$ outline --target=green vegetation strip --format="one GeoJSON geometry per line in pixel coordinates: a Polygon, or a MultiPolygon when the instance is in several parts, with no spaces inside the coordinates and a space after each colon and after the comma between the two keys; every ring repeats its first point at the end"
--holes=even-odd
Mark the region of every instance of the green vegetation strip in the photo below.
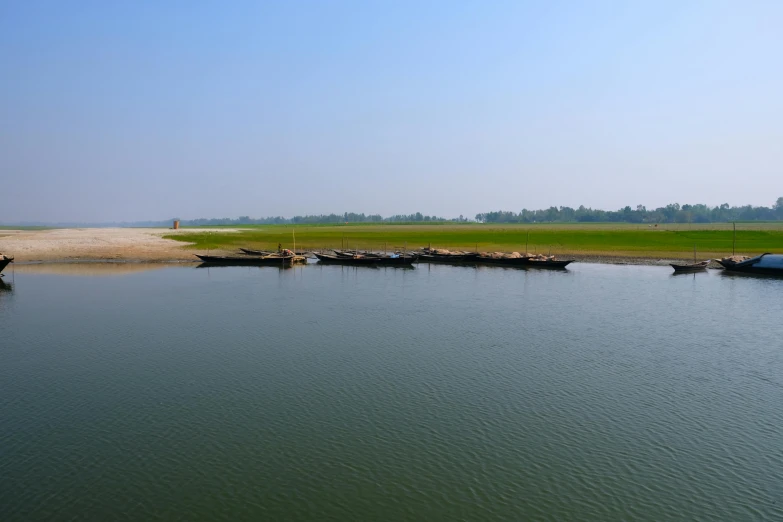
{"type": "MultiPolygon", "coordinates": [[[[296,239],[296,249],[346,248],[368,250],[416,249],[429,245],[440,248],[487,251],[526,251],[542,253],[638,257],[649,258],[662,257],[687,258],[692,256],[695,244],[700,258],[722,256],[732,254],[733,231],[730,224],[648,226],[644,225],[612,224],[589,225],[579,224],[511,225],[366,225],[319,226],[267,225],[244,227],[236,231],[200,231],[196,228],[164,237],[190,243],[189,248],[200,250],[212,249],[233,251],[239,248],[274,249],[280,244],[285,248],[292,248],[296,239]]],[[[736,236],[736,254],[783,253],[783,223],[739,224],[736,236]]]]}

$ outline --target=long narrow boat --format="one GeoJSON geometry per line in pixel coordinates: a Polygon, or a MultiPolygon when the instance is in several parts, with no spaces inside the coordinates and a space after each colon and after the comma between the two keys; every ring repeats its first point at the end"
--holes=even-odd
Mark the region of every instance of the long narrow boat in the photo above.
{"type": "Polygon", "coordinates": [[[292,265],[296,256],[292,255],[280,256],[276,255],[262,256],[222,256],[200,255],[195,255],[204,262],[213,265],[253,266],[271,266],[292,265]]]}
{"type": "Polygon", "coordinates": [[[14,258],[0,254],[0,272],[2,272],[5,267],[9,264],[13,262],[14,258]]]}
{"type": "Polygon", "coordinates": [[[376,257],[379,266],[410,266],[417,261],[418,256],[409,254],[404,254],[400,255],[380,255],[376,257]]]}
{"type": "Polygon", "coordinates": [[[510,257],[500,256],[480,255],[475,262],[482,264],[523,267],[563,269],[569,264],[574,260],[558,260],[551,257],[528,256],[510,257]]]}
{"type": "Polygon", "coordinates": [[[479,259],[480,255],[477,253],[442,254],[429,253],[424,253],[418,256],[418,262],[437,263],[455,263],[457,264],[475,262],[479,259]]]}
{"type": "Polygon", "coordinates": [[[328,264],[354,265],[361,266],[378,266],[380,262],[380,259],[376,257],[368,257],[359,255],[351,257],[345,257],[320,253],[322,254],[314,254],[321,263],[328,264]]]}
{"type": "Polygon", "coordinates": [[[783,276],[783,255],[777,254],[765,253],[758,256],[748,259],[725,258],[717,261],[727,270],[734,272],[774,275],[783,276]]]}
{"type": "Polygon", "coordinates": [[[566,268],[570,263],[574,262],[574,260],[566,260],[544,259],[528,258],[524,258],[526,262],[525,266],[535,268],[562,269],[566,268]]]}
{"type": "Polygon", "coordinates": [[[674,269],[674,272],[690,272],[701,271],[705,270],[711,261],[712,260],[707,260],[700,262],[696,263],[684,264],[677,264],[673,263],[669,265],[674,269]]]}

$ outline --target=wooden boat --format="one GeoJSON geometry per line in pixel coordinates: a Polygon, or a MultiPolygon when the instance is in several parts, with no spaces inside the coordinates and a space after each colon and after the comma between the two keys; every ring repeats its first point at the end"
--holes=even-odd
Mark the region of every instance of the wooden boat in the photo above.
{"type": "Polygon", "coordinates": [[[197,257],[205,263],[213,265],[253,266],[271,266],[292,265],[297,256],[291,255],[246,256],[222,256],[200,255],[196,254],[197,257]]]}
{"type": "Polygon", "coordinates": [[[526,262],[525,266],[530,267],[537,268],[560,269],[564,269],[571,263],[575,260],[565,260],[547,259],[527,258],[523,258],[526,262]]]}
{"type": "Polygon", "coordinates": [[[356,258],[356,256],[378,260],[377,261],[378,266],[409,266],[416,262],[418,255],[409,253],[401,253],[397,252],[393,254],[386,254],[371,252],[358,253],[354,251],[346,251],[334,250],[334,255],[339,258],[344,259],[351,259],[356,258]]]}
{"type": "Polygon", "coordinates": [[[333,250],[334,256],[335,256],[340,258],[351,259],[361,254],[355,251],[349,251],[333,250]]]}
{"type": "Polygon", "coordinates": [[[476,263],[491,265],[514,266],[523,267],[528,265],[528,259],[524,257],[495,257],[488,255],[481,255],[476,258],[476,263]]]}
{"type": "Polygon", "coordinates": [[[675,272],[690,272],[706,270],[707,267],[712,260],[708,260],[700,262],[696,263],[682,264],[677,264],[673,263],[669,265],[674,269],[675,272]]]}
{"type": "Polygon", "coordinates": [[[418,255],[418,262],[435,263],[455,263],[459,264],[466,263],[475,262],[479,259],[480,255],[477,253],[442,254],[433,253],[425,253],[418,255]]]}
{"type": "Polygon", "coordinates": [[[564,269],[568,265],[574,260],[558,260],[553,257],[525,255],[516,257],[506,256],[480,255],[475,262],[482,264],[524,267],[564,269]]]}
{"type": "Polygon", "coordinates": [[[13,262],[14,258],[0,254],[0,271],[1,273],[5,267],[9,264],[13,262]]]}
{"type": "Polygon", "coordinates": [[[783,255],[777,254],[765,253],[752,258],[742,258],[735,256],[722,259],[718,261],[727,271],[758,274],[776,275],[783,276],[783,255]]]}
{"type": "Polygon", "coordinates": [[[326,264],[356,265],[359,266],[378,266],[380,262],[380,259],[376,257],[371,257],[359,255],[349,256],[342,256],[326,254],[321,253],[321,254],[316,253],[315,255],[319,262],[326,264]]]}
{"type": "Polygon", "coordinates": [[[417,260],[418,256],[409,254],[404,254],[400,255],[380,255],[376,257],[379,266],[411,266],[417,260]]]}

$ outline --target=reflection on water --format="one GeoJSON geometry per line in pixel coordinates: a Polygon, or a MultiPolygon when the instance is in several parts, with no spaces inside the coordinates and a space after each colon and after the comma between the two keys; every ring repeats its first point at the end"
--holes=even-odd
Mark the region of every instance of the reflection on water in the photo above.
{"type": "Polygon", "coordinates": [[[71,276],[113,276],[138,273],[169,268],[177,265],[166,263],[136,263],[118,262],[114,263],[100,262],[80,262],[78,263],[32,263],[28,264],[16,263],[15,271],[25,274],[51,274],[71,276]]]}
{"type": "Polygon", "coordinates": [[[0,292],[8,292],[12,291],[14,285],[10,282],[5,282],[5,278],[0,278],[0,292]]]}
{"type": "Polygon", "coordinates": [[[278,265],[254,265],[250,263],[246,265],[241,265],[240,263],[234,264],[228,264],[203,262],[197,265],[195,268],[200,269],[210,268],[212,269],[235,268],[239,267],[244,268],[263,269],[286,270],[295,268],[298,265],[286,265],[282,264],[278,265]]]}

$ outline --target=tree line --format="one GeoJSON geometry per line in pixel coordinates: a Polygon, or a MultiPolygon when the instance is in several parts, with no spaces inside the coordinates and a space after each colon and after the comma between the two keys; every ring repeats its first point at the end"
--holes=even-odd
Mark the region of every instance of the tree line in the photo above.
{"type": "Polygon", "coordinates": [[[412,214],[400,214],[388,217],[384,217],[379,214],[370,214],[347,212],[341,214],[327,214],[296,216],[287,218],[281,216],[261,218],[252,218],[248,216],[241,216],[236,219],[227,218],[182,220],[181,225],[186,226],[206,226],[268,224],[333,224],[356,223],[391,223],[414,222],[440,222],[466,220],[462,216],[455,220],[448,219],[432,215],[425,215],[419,212],[412,214]]]}
{"type": "MultiPolygon", "coordinates": [[[[616,211],[608,211],[581,206],[575,209],[570,207],[551,207],[547,209],[533,210],[524,209],[517,213],[512,211],[497,211],[475,214],[475,221],[485,223],[592,222],[665,223],[702,223],[744,221],[772,221],[783,220],[783,197],[779,197],[771,207],[749,205],[733,207],[726,203],[712,207],[702,204],[672,204],[649,210],[644,205],[637,205],[635,209],[628,206],[616,211]]],[[[399,214],[387,217],[376,214],[346,212],[341,214],[326,214],[295,216],[290,218],[280,216],[260,218],[241,216],[237,218],[203,218],[187,220],[172,219],[164,221],[151,221],[100,223],[53,223],[37,222],[11,223],[7,225],[75,227],[80,226],[145,227],[170,227],[172,220],[178,220],[184,226],[223,226],[285,224],[330,224],[361,223],[463,223],[473,221],[462,215],[454,218],[446,218],[417,212],[412,214],[399,214]]]]}
{"type": "Polygon", "coordinates": [[[610,211],[588,208],[581,206],[575,209],[570,207],[551,207],[547,209],[535,210],[524,209],[518,213],[510,211],[496,211],[477,214],[474,220],[484,223],[525,223],[548,222],[617,222],[640,223],[702,223],[744,221],[768,221],[783,220],[783,197],[779,197],[772,207],[759,206],[755,207],[750,205],[733,207],[726,203],[712,207],[702,204],[681,204],[675,203],[654,209],[648,209],[643,205],[637,205],[635,209],[628,206],[616,211],[610,211]]]}

